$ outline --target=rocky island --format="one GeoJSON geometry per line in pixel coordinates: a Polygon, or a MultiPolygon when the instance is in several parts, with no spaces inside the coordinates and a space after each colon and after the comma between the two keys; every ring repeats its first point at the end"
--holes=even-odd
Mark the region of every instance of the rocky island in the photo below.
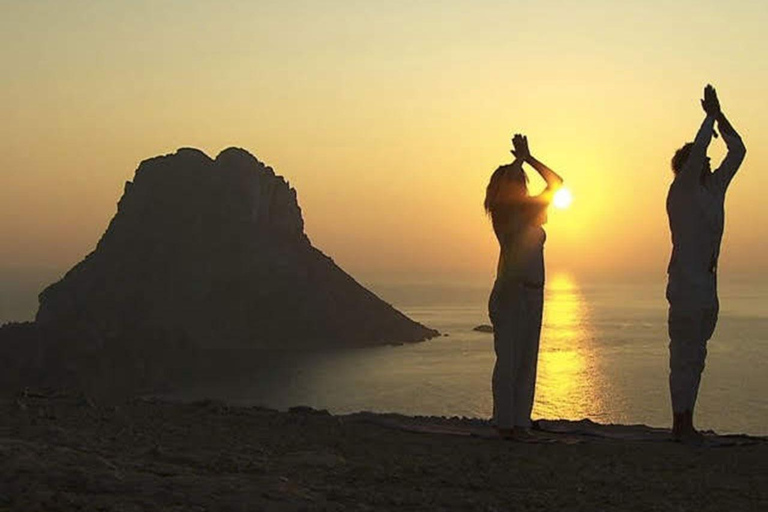
{"type": "Polygon", "coordinates": [[[57,370],[75,360],[79,362],[68,373],[88,373],[88,367],[99,366],[106,374],[124,371],[126,365],[157,367],[154,371],[165,372],[161,363],[204,350],[294,350],[360,347],[423,341],[439,333],[410,319],[357,282],[309,241],[295,191],[286,180],[245,150],[229,147],[213,159],[197,149],[181,148],[176,153],[142,161],[132,181],[127,182],[116,213],[93,252],[40,294],[40,305],[34,323],[6,326],[0,333],[0,353],[17,350],[19,343],[24,344],[26,361],[15,366],[55,366],[57,370]]]}

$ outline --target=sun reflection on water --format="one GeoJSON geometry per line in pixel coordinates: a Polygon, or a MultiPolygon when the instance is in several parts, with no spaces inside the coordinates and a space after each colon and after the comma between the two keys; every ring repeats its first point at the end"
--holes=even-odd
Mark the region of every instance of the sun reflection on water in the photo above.
{"type": "Polygon", "coordinates": [[[602,414],[602,384],[600,380],[598,353],[594,348],[594,339],[590,325],[589,308],[575,279],[569,274],[562,273],[551,276],[546,288],[544,312],[538,368],[536,399],[532,416],[551,419],[581,419],[586,417],[597,418],[602,414]]]}

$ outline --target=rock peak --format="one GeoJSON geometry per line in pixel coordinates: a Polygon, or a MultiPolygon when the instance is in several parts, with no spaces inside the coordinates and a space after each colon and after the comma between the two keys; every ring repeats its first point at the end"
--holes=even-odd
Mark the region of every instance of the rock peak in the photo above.
{"type": "Polygon", "coordinates": [[[295,190],[280,176],[245,149],[231,147],[220,152],[214,160],[196,148],[181,148],[172,154],[144,160],[126,186],[117,212],[93,252],[41,294],[37,322],[43,329],[75,332],[79,336],[129,340],[159,332],[189,340],[199,347],[297,348],[302,347],[359,346],[424,340],[438,333],[409,319],[364,288],[309,242],[295,190]]]}

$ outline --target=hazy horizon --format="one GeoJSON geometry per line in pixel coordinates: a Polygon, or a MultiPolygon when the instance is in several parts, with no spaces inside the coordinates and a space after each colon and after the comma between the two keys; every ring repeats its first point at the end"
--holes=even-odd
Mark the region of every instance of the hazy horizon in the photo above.
{"type": "MultiPolygon", "coordinates": [[[[466,274],[382,273],[365,273],[351,274],[357,281],[397,308],[433,303],[438,295],[441,303],[466,302],[468,295],[484,305],[495,275],[491,270],[485,273],[466,274]]],[[[59,280],[71,267],[54,268],[50,267],[0,269],[0,324],[33,320],[38,307],[38,294],[51,284],[59,280]]],[[[551,269],[547,271],[547,287],[557,286],[557,281],[564,276],[577,287],[608,286],[612,288],[620,288],[627,285],[650,284],[658,287],[658,296],[663,303],[666,278],[665,273],[619,273],[609,274],[572,272],[566,269],[551,269]]],[[[751,286],[768,286],[768,275],[732,272],[720,280],[721,296],[734,289],[751,291],[751,286]]],[[[744,304],[739,304],[738,309],[744,309],[744,304]]],[[[740,297],[745,300],[749,297],[740,297]]]]}
{"type": "MultiPolygon", "coordinates": [[[[571,208],[551,212],[546,250],[548,270],[595,276],[664,276],[670,245],[664,202],[671,175],[668,161],[676,148],[693,137],[703,116],[698,101],[705,83],[716,85],[724,108],[745,141],[749,153],[729,192],[720,279],[767,273],[768,205],[762,198],[768,186],[768,156],[759,138],[768,131],[765,89],[768,71],[760,57],[768,48],[763,32],[768,12],[759,2],[740,1],[724,4],[586,1],[572,6],[554,2],[446,1],[437,9],[424,3],[314,2],[92,2],[76,0],[63,7],[54,2],[2,2],[0,60],[9,72],[0,87],[0,167],[2,174],[0,220],[0,275],[7,276],[42,268],[61,275],[92,250],[114,213],[124,185],[142,160],[192,145],[213,156],[230,145],[244,147],[296,186],[307,232],[313,243],[361,282],[420,278],[433,281],[491,279],[499,250],[481,206],[488,177],[498,165],[508,161],[511,133],[527,133],[533,153],[562,175],[575,198],[571,208]]],[[[722,140],[712,141],[713,165],[723,156],[722,140]]]]}

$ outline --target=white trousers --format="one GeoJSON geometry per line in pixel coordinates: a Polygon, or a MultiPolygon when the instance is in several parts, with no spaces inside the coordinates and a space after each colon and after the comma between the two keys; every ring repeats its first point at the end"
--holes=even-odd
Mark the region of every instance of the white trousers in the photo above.
{"type": "Polygon", "coordinates": [[[670,305],[668,323],[670,362],[669,382],[673,413],[681,413],[687,411],[693,411],[696,401],[707,354],[707,343],[714,332],[718,316],[718,307],[706,308],[689,308],[677,307],[670,305]]]}
{"type": "Polygon", "coordinates": [[[531,423],[530,415],[533,407],[543,306],[543,287],[527,287],[519,282],[495,284],[489,302],[489,315],[494,328],[494,347],[496,358],[492,379],[493,405],[493,420],[496,428],[530,427],[531,423]]]}

